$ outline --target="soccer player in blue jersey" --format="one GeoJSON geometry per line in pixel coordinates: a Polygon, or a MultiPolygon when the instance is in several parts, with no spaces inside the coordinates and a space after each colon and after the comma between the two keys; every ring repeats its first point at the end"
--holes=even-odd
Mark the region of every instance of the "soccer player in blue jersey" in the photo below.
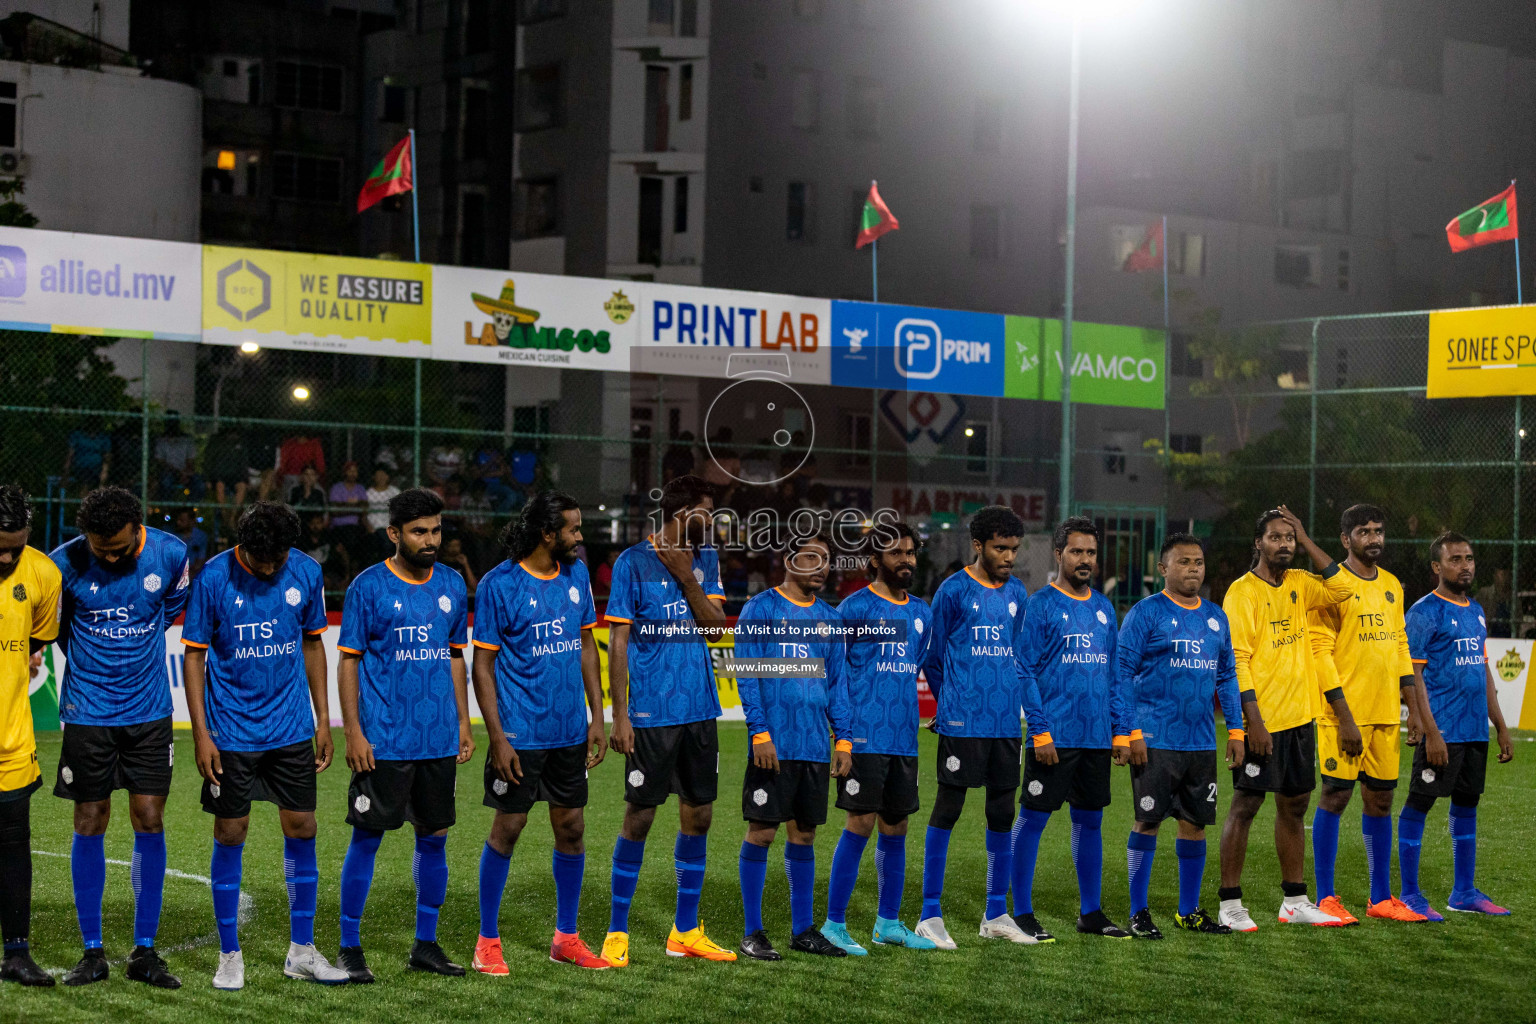
{"type": "Polygon", "coordinates": [[[815,831],[827,818],[829,725],[833,741],[830,774],[840,779],[849,773],[852,749],[841,621],[836,610],[816,596],[825,585],[833,547],[829,536],[792,536],[784,552],[784,584],[754,596],[742,610],[735,628],[735,658],[768,659],[783,663],[819,659],[822,671],[816,676],[738,676],[737,681],[751,742],[743,785],[743,817],[748,826],[738,860],[744,912],[744,936],[739,950],[749,958],[768,962],[782,959],[765,934],[762,910],[768,851],[781,823],[787,824],[785,867],[789,885],[793,951],[844,958],[848,951],[828,940],[814,925],[815,831]]]}
{"type": "Polygon", "coordinates": [[[1070,806],[1072,852],[1081,896],[1077,932],[1115,938],[1130,938],[1102,912],[1102,813],[1110,801],[1110,760],[1125,764],[1132,738],[1126,686],[1116,678],[1117,628],[1115,609],[1106,597],[1090,587],[1097,570],[1099,531],[1092,519],[1071,516],[1057,527],[1052,538],[1058,570],[1056,581],[1030,596],[1017,648],[1029,742],[1025,753],[1022,810],[1014,831],[1014,920],[1037,941],[1048,942],[1054,938],[1037,923],[1032,906],[1032,887],[1040,839],[1052,813],[1065,802],[1070,806]]]}
{"type": "Polygon", "coordinates": [[[166,861],[163,813],[173,771],[172,703],[163,635],[186,604],[189,583],[186,545],[173,535],[144,526],[140,499],[120,487],[105,487],[84,496],[76,520],[82,533],[49,554],[63,576],[59,640],[67,660],[59,696],[63,738],[54,794],[75,803],[71,868],[75,905],[86,953],[63,981],[73,987],[105,980],[110,972],[103,948],[102,907],[106,863],[103,842],[110,818],[112,791],[126,788],[133,830],[134,946],[126,976],[162,988],[179,988],[180,982],[154,948],[161,913],[166,861]]]}
{"type": "Polygon", "coordinates": [[[866,955],[868,951],[848,934],[845,916],[868,839],[876,830],[877,913],[872,936],[874,944],[936,949],[934,942],[916,935],[899,920],[906,873],[906,840],[909,816],[918,810],[918,673],[928,645],[932,613],[927,603],[909,593],[921,543],[907,523],[897,522],[874,529],[866,536],[871,548],[869,568],[875,582],[845,599],[837,609],[844,623],[852,739],[851,772],[838,781],[837,807],[847,812],[846,824],[833,855],[828,891],[828,916],[820,931],[852,955],[866,955]]]}
{"type": "Polygon", "coordinates": [[[698,910],[706,863],[707,835],[717,792],[719,699],[715,674],[707,642],[719,639],[725,630],[724,595],[713,537],[714,488],[704,479],[689,474],[672,480],[661,490],[661,526],[649,539],[622,552],[614,566],[606,618],[611,625],[609,663],[613,723],[611,748],[625,755],[626,811],[613,855],[611,918],[602,956],[611,966],[622,967],[629,963],[629,911],[655,810],[673,792],[679,797],[679,831],[674,848],[677,889],[675,919],[665,947],[668,955],[731,962],[737,955],[708,938],[699,922],[698,910]]]}
{"type": "Polygon", "coordinates": [[[1420,851],[1427,815],[1438,797],[1450,797],[1449,830],[1452,838],[1454,881],[1446,906],[1451,911],[1497,915],[1509,914],[1475,886],[1477,808],[1484,788],[1489,748],[1488,725],[1494,726],[1500,764],[1512,760],[1512,741],[1497,698],[1495,681],[1486,658],[1486,621],[1482,607],[1469,596],[1475,575],[1473,548],[1464,536],[1447,531],[1431,542],[1431,567],[1440,580],[1435,590],[1415,603],[1406,618],[1410,652],[1421,698],[1419,711],[1425,735],[1409,739],[1416,743],[1408,798],[1400,814],[1398,847],[1403,903],[1433,921],[1444,920],[1421,891],[1419,875],[1420,851]]]}
{"type": "Polygon", "coordinates": [[[349,788],[347,821],[354,829],[342,869],[340,901],[341,947],[338,962],[354,984],[374,981],[360,942],[360,926],[383,833],[410,821],[416,834],[413,868],[417,897],[415,938],[408,963],[410,969],[461,977],[465,968],[449,960],[436,939],[438,915],[447,891],[446,831],[455,823],[455,765],[467,762],[475,749],[470,730],[463,651],[467,646],[468,600],[464,580],[454,569],[436,563],[442,532],[442,499],[428,489],[412,488],[390,498],[388,536],[396,550],[389,558],[361,572],[347,588],[339,643],[338,689],[345,731],[345,757],[353,773],[349,788]]]}
{"type": "Polygon", "coordinates": [[[985,840],[988,863],[986,906],[978,934],[1025,944],[1035,941],[1007,914],[1006,900],[1010,874],[1014,797],[1019,783],[1021,688],[1015,661],[1016,640],[1024,619],[1026,590],[1011,574],[1023,531],[1023,520],[1004,506],[988,506],[975,513],[969,525],[974,562],[941,583],[932,605],[931,637],[924,661],[924,673],[937,702],[937,714],[930,725],[939,735],[937,762],[938,790],[926,835],[922,908],[916,933],[942,949],[957,948],[942,919],[941,901],[950,835],[962,811],[967,789],[985,787],[987,831],[985,840]]]}
{"type": "Polygon", "coordinates": [[[221,953],[212,986],[226,990],[243,989],[245,969],[237,931],[243,852],[253,799],[276,804],[284,837],[283,862],[290,907],[290,944],[284,965],[285,976],[328,984],[346,984],[347,972],[330,965],[313,944],[318,877],[315,844],[316,775],[330,765],[333,755],[327,691],[327,664],[320,637],[326,628],[323,575],[317,561],[291,547],[301,536],[298,515],[286,505],[260,500],[245,510],[237,523],[237,546],[210,559],[192,585],[183,631],[185,687],[205,810],[215,816],[210,874],[221,953]]]}
{"type": "Polygon", "coordinates": [[[1231,928],[1216,921],[1199,905],[1206,854],[1205,828],[1215,823],[1218,786],[1213,703],[1219,702],[1227,728],[1226,758],[1229,767],[1243,762],[1245,748],[1235,662],[1229,626],[1222,608],[1199,597],[1205,577],[1204,549],[1199,539],[1185,532],[1166,537],[1158,558],[1158,571],[1166,583],[1162,591],[1137,603],[1128,613],[1119,631],[1116,665],[1120,686],[1127,691],[1130,714],[1129,755],[1136,820],[1127,844],[1132,935],[1139,938],[1162,939],[1149,911],[1148,891],[1160,823],[1169,816],[1177,819],[1178,898],[1177,927],[1201,933],[1230,934],[1231,928]]]}
{"type": "Polygon", "coordinates": [[[496,977],[509,974],[501,948],[498,918],[512,855],[534,802],[547,802],[554,841],[552,868],[556,889],[556,925],[549,956],[552,961],[601,970],[609,965],[587,947],[578,934],[577,920],[584,870],[584,809],[588,799],[587,771],[601,762],[607,749],[597,644],[592,632],[597,618],[587,570],[575,553],[583,538],[580,505],[568,494],[548,490],[531,498],[500,538],[510,557],[485,574],[476,592],[474,686],[488,734],[483,803],[496,812],[479,864],[480,931],[472,964],[478,972],[496,977]]]}

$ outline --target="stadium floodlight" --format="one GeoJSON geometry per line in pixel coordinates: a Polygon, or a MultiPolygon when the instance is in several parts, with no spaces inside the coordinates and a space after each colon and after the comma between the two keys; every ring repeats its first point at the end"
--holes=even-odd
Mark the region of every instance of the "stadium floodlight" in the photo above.
{"type": "Polygon", "coordinates": [[[296,401],[303,402],[307,401],[311,396],[311,391],[307,386],[301,385],[295,385],[292,390],[292,396],[296,401]]]}
{"type": "Polygon", "coordinates": [[[969,426],[964,429],[964,434],[967,438],[974,437],[975,433],[974,428],[969,426]]]}
{"type": "Polygon", "coordinates": [[[247,340],[239,346],[239,350],[242,354],[249,355],[254,355],[260,351],[260,345],[256,342],[247,340]]]}

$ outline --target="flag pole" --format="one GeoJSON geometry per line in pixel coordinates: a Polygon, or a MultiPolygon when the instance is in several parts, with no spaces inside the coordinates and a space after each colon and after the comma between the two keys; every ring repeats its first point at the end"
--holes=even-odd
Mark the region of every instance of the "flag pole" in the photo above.
{"type": "Polygon", "coordinates": [[[1171,424],[1169,376],[1171,361],[1171,329],[1169,283],[1167,215],[1162,215],[1162,256],[1165,344],[1163,373],[1164,381],[1164,515],[1165,519],[1170,492],[1171,462],[1171,424]]]}
{"type": "Polygon", "coordinates": [[[878,290],[878,238],[871,240],[872,256],[872,299],[874,303],[879,303],[878,290]]]}
{"type": "MultiPolygon", "coordinates": [[[[1516,235],[1514,240],[1515,246],[1514,250],[1516,267],[1517,304],[1523,304],[1522,285],[1520,265],[1518,224],[1517,220],[1516,227],[1516,235]]],[[[1516,182],[1512,178],[1511,185],[1511,189],[1514,189],[1516,182]]]]}
{"type": "Polygon", "coordinates": [[[411,186],[413,210],[413,234],[415,257],[416,262],[421,262],[419,218],[419,203],[418,199],[419,189],[415,133],[414,128],[408,130],[410,142],[411,168],[412,179],[411,186]]]}

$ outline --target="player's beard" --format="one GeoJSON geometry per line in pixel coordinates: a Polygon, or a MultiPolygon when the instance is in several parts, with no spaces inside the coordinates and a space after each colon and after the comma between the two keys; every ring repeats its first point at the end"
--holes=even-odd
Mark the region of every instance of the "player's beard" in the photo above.
{"type": "Polygon", "coordinates": [[[413,551],[408,549],[402,545],[399,550],[400,557],[408,564],[419,570],[429,570],[433,568],[437,560],[437,548],[424,548],[413,551]]]}
{"type": "Polygon", "coordinates": [[[914,575],[913,568],[903,566],[895,570],[888,572],[882,569],[880,575],[883,582],[890,588],[905,591],[910,590],[914,575]]]}
{"type": "Polygon", "coordinates": [[[565,545],[557,540],[557,545],[551,552],[551,556],[557,563],[567,566],[573,565],[577,560],[576,545],[565,545]]]}

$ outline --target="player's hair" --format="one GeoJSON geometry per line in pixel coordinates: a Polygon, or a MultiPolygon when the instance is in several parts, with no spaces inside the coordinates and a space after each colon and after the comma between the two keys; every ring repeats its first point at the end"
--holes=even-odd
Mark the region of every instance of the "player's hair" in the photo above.
{"type": "Polygon", "coordinates": [[[1377,505],[1366,503],[1358,503],[1345,509],[1341,516],[1340,525],[1340,532],[1347,536],[1351,534],[1355,528],[1366,525],[1371,522],[1378,522],[1385,525],[1387,521],[1386,513],[1377,505]]]}
{"type": "Polygon", "coordinates": [[[1062,521],[1056,528],[1053,534],[1053,548],[1058,553],[1064,550],[1071,534],[1084,534],[1093,536],[1096,543],[1102,538],[1099,528],[1092,519],[1082,516],[1072,516],[1062,521]]]}
{"type": "Polygon", "coordinates": [[[388,501],[389,525],[399,528],[412,521],[442,514],[444,507],[444,501],[433,491],[419,487],[405,490],[388,501]]]}
{"type": "Polygon", "coordinates": [[[526,558],[539,546],[545,533],[558,532],[565,526],[564,512],[581,509],[575,497],[561,491],[550,490],[538,493],[526,502],[519,515],[508,522],[499,535],[500,544],[514,560],[520,561],[526,558]]]}
{"type": "Polygon", "coordinates": [[[1193,534],[1186,532],[1176,532],[1166,536],[1159,552],[1158,561],[1162,562],[1170,550],[1178,546],[1189,545],[1197,546],[1203,554],[1205,550],[1203,542],[1193,534]]]}
{"type": "Polygon", "coordinates": [[[991,505],[978,510],[970,519],[969,527],[971,539],[983,544],[995,538],[1021,537],[1024,532],[1024,521],[1009,508],[999,505],[991,505]]]}
{"type": "Polygon", "coordinates": [[[1257,567],[1259,560],[1259,554],[1256,542],[1264,536],[1269,523],[1277,519],[1284,519],[1284,514],[1277,508],[1272,508],[1260,514],[1255,523],[1254,536],[1255,543],[1252,548],[1250,562],[1250,569],[1257,567]]]}
{"type": "Polygon", "coordinates": [[[786,563],[808,545],[815,542],[823,543],[830,557],[835,550],[832,538],[826,531],[820,531],[809,533],[798,533],[791,531],[783,550],[783,556],[786,563]]]}
{"type": "Polygon", "coordinates": [[[1431,563],[1440,561],[1445,547],[1452,544],[1467,544],[1470,548],[1470,540],[1461,534],[1453,531],[1444,531],[1432,540],[1429,549],[1431,563]]]}
{"type": "Polygon", "coordinates": [[[82,500],[77,515],[77,526],[86,533],[104,537],[114,536],[126,527],[143,525],[143,510],[139,498],[126,489],[116,486],[107,486],[88,492],[82,500]]]}
{"type": "Polygon", "coordinates": [[[921,551],[924,545],[922,540],[911,526],[905,522],[899,521],[884,523],[868,531],[867,535],[870,543],[870,555],[872,562],[885,552],[897,546],[903,538],[910,538],[913,542],[914,552],[921,551]]]}
{"type": "Polygon", "coordinates": [[[29,529],[32,513],[30,502],[26,493],[21,487],[13,484],[0,486],[0,532],[16,532],[29,529]]]}
{"type": "Polygon", "coordinates": [[[249,561],[272,563],[281,558],[299,539],[301,532],[299,516],[291,507],[281,502],[262,500],[252,504],[241,513],[236,528],[237,543],[249,561]]]}
{"type": "Polygon", "coordinates": [[[670,520],[683,510],[697,506],[707,497],[712,499],[716,497],[716,487],[701,477],[689,473],[677,477],[666,483],[661,491],[660,504],[663,520],[670,520]]]}

